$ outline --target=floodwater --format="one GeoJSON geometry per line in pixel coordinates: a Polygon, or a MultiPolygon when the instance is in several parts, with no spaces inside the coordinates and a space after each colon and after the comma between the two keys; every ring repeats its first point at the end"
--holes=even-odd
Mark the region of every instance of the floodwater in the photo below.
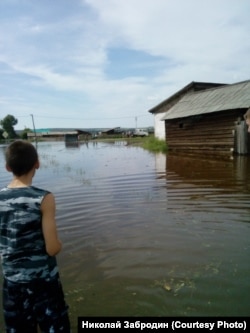
{"type": "MultiPolygon", "coordinates": [[[[139,147],[130,146],[123,142],[94,142],[67,147],[64,142],[44,142],[38,144],[41,166],[34,179],[33,185],[49,189],[55,194],[57,205],[57,221],[59,233],[64,245],[63,251],[57,256],[67,302],[69,303],[73,333],[77,333],[77,316],[249,316],[250,312],[250,203],[250,157],[239,157],[229,161],[204,160],[186,157],[151,153],[139,147]]],[[[4,170],[3,146],[0,150],[0,187],[5,186],[12,176],[4,170]]],[[[3,332],[2,309],[0,315],[0,331],[3,332]]]]}

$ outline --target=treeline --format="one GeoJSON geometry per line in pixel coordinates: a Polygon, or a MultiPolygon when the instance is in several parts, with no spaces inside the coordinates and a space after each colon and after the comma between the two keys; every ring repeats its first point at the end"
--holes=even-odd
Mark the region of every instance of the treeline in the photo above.
{"type": "Polygon", "coordinates": [[[12,115],[7,115],[6,117],[1,120],[0,121],[0,127],[1,125],[0,132],[0,140],[10,139],[14,139],[18,138],[27,139],[27,133],[32,131],[28,128],[25,128],[21,134],[19,136],[16,132],[14,128],[14,127],[18,122],[18,120],[12,115]]]}

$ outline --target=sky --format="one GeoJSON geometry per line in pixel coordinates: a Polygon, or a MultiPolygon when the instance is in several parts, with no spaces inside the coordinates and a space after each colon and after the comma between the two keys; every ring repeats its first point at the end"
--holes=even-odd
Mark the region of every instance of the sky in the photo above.
{"type": "Polygon", "coordinates": [[[148,111],[188,84],[193,81],[224,83],[234,83],[250,79],[250,0],[114,0],[0,0],[0,120],[9,114],[18,120],[15,130],[33,128],[32,118],[36,128],[129,128],[154,126],[154,116],[148,111]]]}

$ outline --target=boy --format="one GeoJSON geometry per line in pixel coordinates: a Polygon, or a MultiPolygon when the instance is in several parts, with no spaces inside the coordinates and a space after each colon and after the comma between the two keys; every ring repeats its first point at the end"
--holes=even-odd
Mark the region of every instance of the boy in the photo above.
{"type": "Polygon", "coordinates": [[[68,308],[65,302],[63,290],[61,284],[55,255],[60,252],[62,245],[58,237],[55,219],[55,200],[53,194],[48,191],[32,186],[32,180],[39,165],[38,153],[33,145],[27,141],[17,140],[8,146],[5,153],[7,171],[12,172],[13,178],[9,185],[0,191],[0,251],[2,262],[3,280],[3,303],[5,324],[7,333],[37,333],[37,325],[43,333],[70,333],[70,326],[68,314],[68,308]]]}

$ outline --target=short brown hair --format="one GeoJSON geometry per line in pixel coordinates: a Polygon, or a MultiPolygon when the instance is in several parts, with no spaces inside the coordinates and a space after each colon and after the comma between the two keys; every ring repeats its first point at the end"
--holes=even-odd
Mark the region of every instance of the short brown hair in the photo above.
{"type": "Polygon", "coordinates": [[[13,173],[13,174],[17,176],[21,176],[27,174],[34,167],[38,160],[38,155],[37,151],[34,146],[30,142],[23,140],[16,140],[8,146],[5,152],[5,154],[6,164],[13,173]]]}

